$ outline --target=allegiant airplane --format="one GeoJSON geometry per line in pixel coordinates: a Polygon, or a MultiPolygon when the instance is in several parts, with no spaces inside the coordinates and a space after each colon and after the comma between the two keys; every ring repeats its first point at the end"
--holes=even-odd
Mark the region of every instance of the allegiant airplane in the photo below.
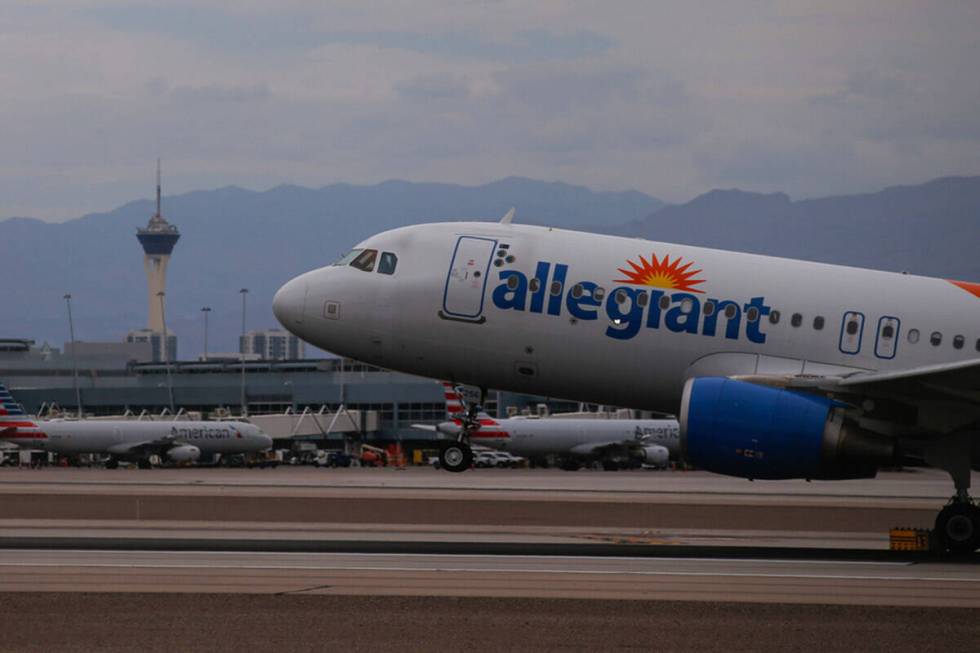
{"type": "Polygon", "coordinates": [[[286,283],[275,295],[273,309],[283,326],[317,347],[387,368],[477,386],[678,414],[682,456],[701,469],[752,479],[847,479],[873,477],[879,468],[917,459],[949,472],[956,492],[937,517],[935,533],[944,548],[957,553],[980,548],[980,511],[968,494],[972,468],[980,467],[980,284],[514,224],[512,211],[499,223],[439,223],[400,228],[370,237],[334,264],[309,272],[286,283]]]}

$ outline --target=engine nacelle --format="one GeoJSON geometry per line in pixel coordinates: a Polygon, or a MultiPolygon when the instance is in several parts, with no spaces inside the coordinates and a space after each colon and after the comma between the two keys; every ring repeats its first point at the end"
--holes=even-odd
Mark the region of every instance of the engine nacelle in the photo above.
{"type": "Polygon", "coordinates": [[[668,448],[658,445],[650,445],[641,448],[641,456],[644,463],[660,467],[668,467],[670,455],[668,448]]]}
{"type": "Polygon", "coordinates": [[[878,466],[896,461],[895,441],[845,422],[843,406],[829,398],[719,377],[688,379],[684,389],[680,418],[680,443],[684,458],[697,467],[718,473],[752,479],[833,479],[866,478],[875,476],[878,466]]]}
{"type": "Polygon", "coordinates": [[[201,452],[197,446],[189,445],[178,445],[168,450],[166,454],[169,459],[175,462],[192,462],[197,460],[200,458],[201,452]]]}

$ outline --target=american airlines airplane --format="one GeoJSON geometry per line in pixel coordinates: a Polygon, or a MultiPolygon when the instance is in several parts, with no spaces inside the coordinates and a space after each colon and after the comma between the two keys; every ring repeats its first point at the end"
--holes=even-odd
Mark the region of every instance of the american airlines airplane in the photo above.
{"type": "Polygon", "coordinates": [[[42,450],[67,455],[87,453],[110,455],[106,468],[116,468],[121,460],[136,461],[141,469],[150,468],[150,455],[157,455],[175,462],[189,462],[198,460],[202,454],[235,454],[262,451],[272,447],[272,439],[255,425],[242,422],[182,421],[90,420],[71,420],[61,419],[37,421],[29,417],[4,386],[0,384],[0,440],[16,444],[22,448],[42,450]]]}
{"type": "Polygon", "coordinates": [[[559,456],[561,468],[571,471],[579,469],[583,464],[599,460],[605,469],[619,469],[624,462],[635,461],[661,467],[667,466],[671,457],[678,457],[679,426],[674,419],[614,419],[517,417],[496,419],[477,409],[475,421],[468,425],[470,411],[458,389],[449,383],[443,383],[448,420],[437,425],[413,424],[413,428],[438,432],[456,439],[441,448],[439,461],[442,468],[452,472],[464,471],[473,465],[473,453],[470,445],[477,444],[527,458],[559,456]]]}
{"type": "Polygon", "coordinates": [[[411,226],[381,233],[364,241],[336,263],[304,274],[286,283],[275,295],[273,309],[283,326],[317,347],[388,368],[465,384],[678,414],[682,455],[698,468],[751,479],[848,479],[874,476],[878,468],[914,458],[943,469],[951,475],[956,492],[936,518],[935,533],[946,550],[963,553],[980,547],[980,510],[969,496],[971,469],[980,463],[980,284],[513,224],[511,211],[500,223],[446,223],[411,226]]]}

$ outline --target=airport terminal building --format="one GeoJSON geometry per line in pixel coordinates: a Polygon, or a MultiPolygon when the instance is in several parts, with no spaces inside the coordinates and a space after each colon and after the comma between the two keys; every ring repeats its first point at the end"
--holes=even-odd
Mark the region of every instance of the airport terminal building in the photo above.
{"type": "MultiPolygon", "coordinates": [[[[356,435],[365,442],[424,441],[434,439],[434,433],[411,428],[412,424],[434,424],[446,419],[444,389],[438,381],[395,372],[347,359],[334,358],[293,360],[234,360],[180,361],[168,364],[151,362],[147,343],[75,343],[73,356],[70,342],[63,351],[25,339],[0,339],[0,382],[4,382],[31,415],[77,414],[79,396],[85,416],[159,414],[171,411],[199,412],[203,418],[217,418],[242,414],[242,396],[248,416],[295,413],[335,412],[341,405],[361,416],[356,435]],[[77,396],[74,370],[77,366],[77,396]]],[[[540,398],[491,391],[486,407],[488,413],[501,416],[545,401],[540,398]]],[[[576,403],[549,401],[551,412],[578,409],[576,403]]]]}

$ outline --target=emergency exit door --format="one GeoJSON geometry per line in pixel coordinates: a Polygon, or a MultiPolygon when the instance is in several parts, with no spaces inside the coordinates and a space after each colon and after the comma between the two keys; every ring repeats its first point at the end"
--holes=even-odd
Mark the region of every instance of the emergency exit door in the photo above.
{"type": "Polygon", "coordinates": [[[443,306],[444,317],[483,322],[482,311],[487,280],[492,257],[498,241],[492,239],[466,236],[461,236],[457,241],[446,282],[443,306]]]}
{"type": "Polygon", "coordinates": [[[875,345],[875,354],[878,358],[887,359],[891,359],[895,358],[897,349],[898,337],[900,330],[900,321],[897,317],[887,316],[883,316],[879,320],[875,345]]]}

